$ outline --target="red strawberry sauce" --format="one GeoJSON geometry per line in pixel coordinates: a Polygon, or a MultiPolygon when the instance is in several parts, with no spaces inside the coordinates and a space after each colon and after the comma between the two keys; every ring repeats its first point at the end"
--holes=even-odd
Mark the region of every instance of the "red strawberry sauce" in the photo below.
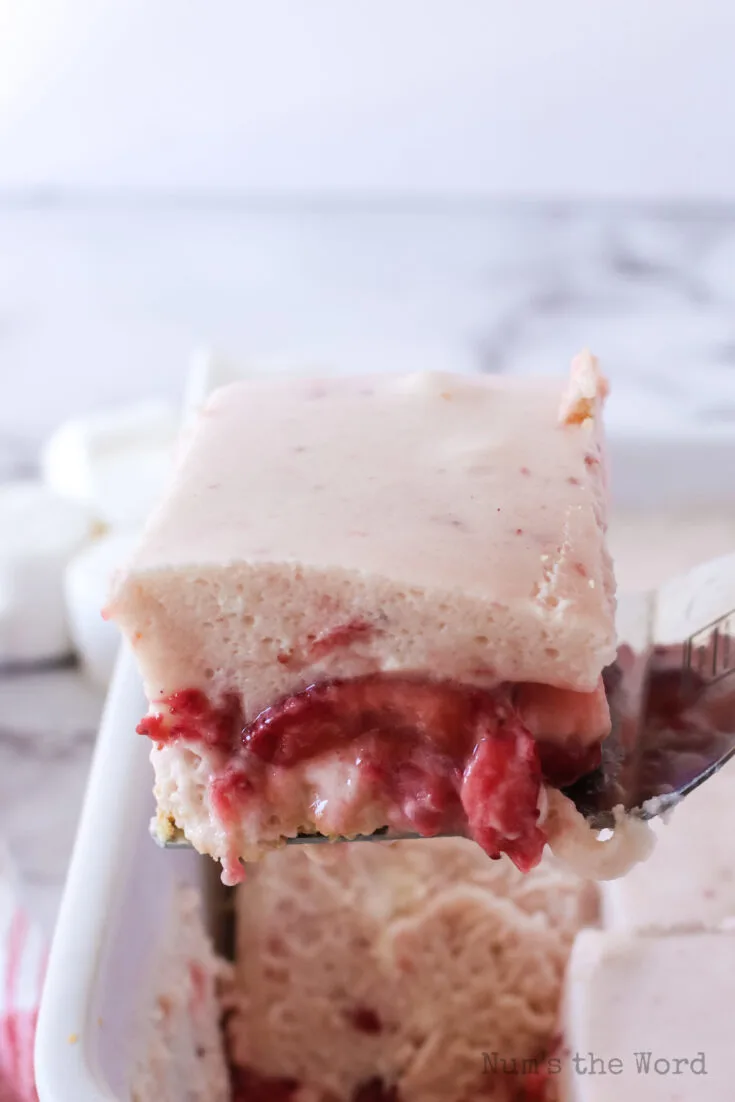
{"type": "Polygon", "coordinates": [[[489,690],[450,681],[436,682],[398,675],[376,674],[360,678],[318,682],[262,711],[251,723],[245,723],[238,700],[229,697],[217,708],[199,691],[176,692],[164,701],[161,714],[144,718],[137,730],[159,745],[183,740],[194,749],[197,743],[223,752],[227,762],[211,778],[213,805],[224,822],[237,817],[243,802],[256,797],[266,784],[266,773],[276,767],[288,770],[310,759],[346,749],[376,794],[399,812],[406,829],[428,837],[446,832],[469,835],[494,859],[505,852],[523,872],[537,865],[546,840],[538,824],[541,782],[565,784],[599,764],[599,746],[576,755],[557,745],[537,742],[520,721],[512,703],[512,686],[489,690]]]}

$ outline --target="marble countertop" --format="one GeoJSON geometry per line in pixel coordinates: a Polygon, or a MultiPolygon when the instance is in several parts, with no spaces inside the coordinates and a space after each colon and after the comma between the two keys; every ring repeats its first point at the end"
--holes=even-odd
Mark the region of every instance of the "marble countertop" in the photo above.
{"type": "MultiPolygon", "coordinates": [[[[0,405],[0,479],[33,471],[39,443],[60,420],[83,411],[145,397],[180,398],[192,349],[205,344],[259,365],[338,365],[350,370],[437,368],[507,372],[559,372],[583,344],[599,354],[614,386],[607,417],[611,435],[735,437],[735,211],[580,206],[462,205],[321,204],[47,201],[0,202],[0,359],[5,399],[0,405]]],[[[72,665],[48,671],[0,672],[0,846],[7,849],[21,893],[50,930],[67,864],[101,704],[101,696],[72,665]]]]}
{"type": "Polygon", "coordinates": [[[151,395],[179,398],[193,347],[209,344],[248,363],[326,366],[355,371],[428,368],[512,372],[560,372],[580,346],[588,345],[600,356],[614,386],[608,410],[609,431],[681,432],[696,429],[735,434],[735,209],[505,204],[312,204],[169,201],[0,202],[0,361],[5,394],[0,409],[0,463],[31,463],[35,446],[61,418],[89,409],[151,395]]]}

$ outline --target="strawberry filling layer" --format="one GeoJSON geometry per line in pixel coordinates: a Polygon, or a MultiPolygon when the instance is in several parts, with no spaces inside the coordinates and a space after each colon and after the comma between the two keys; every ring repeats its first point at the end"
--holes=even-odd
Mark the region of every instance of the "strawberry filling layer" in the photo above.
{"type": "MultiPolygon", "coordinates": [[[[212,807],[225,824],[236,822],[246,804],[266,798],[275,772],[288,771],[332,757],[349,760],[376,803],[388,809],[390,827],[429,836],[445,833],[472,836],[493,859],[505,852],[523,872],[539,862],[546,839],[539,825],[540,793],[544,780],[560,788],[599,764],[599,743],[581,748],[535,739],[521,721],[513,696],[519,686],[505,686],[493,691],[453,682],[434,682],[402,676],[378,674],[356,679],[319,682],[261,712],[251,723],[245,723],[239,702],[231,697],[215,708],[199,690],[171,694],[158,714],[146,717],[137,729],[160,746],[181,740],[194,750],[198,744],[219,754],[223,766],[213,770],[209,781],[212,807]]],[[[352,833],[347,822],[342,833],[352,833]]]]}

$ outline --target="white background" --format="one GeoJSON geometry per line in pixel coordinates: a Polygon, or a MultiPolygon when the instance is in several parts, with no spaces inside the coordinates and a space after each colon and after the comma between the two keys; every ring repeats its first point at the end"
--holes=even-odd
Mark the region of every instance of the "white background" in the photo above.
{"type": "Polygon", "coordinates": [[[732,433],[735,428],[735,216],[735,5],[727,0],[0,0],[0,469],[16,469],[60,419],[92,409],[155,395],[178,401],[193,347],[208,344],[258,366],[296,363],[350,370],[440,368],[560,372],[583,344],[594,348],[614,381],[608,417],[611,432],[732,433]],[[544,208],[517,199],[555,200],[544,208]]]}
{"type": "Polygon", "coordinates": [[[651,198],[735,198],[735,5],[725,0],[289,0],[0,0],[0,187],[116,187],[297,192],[388,192],[651,198]]]}

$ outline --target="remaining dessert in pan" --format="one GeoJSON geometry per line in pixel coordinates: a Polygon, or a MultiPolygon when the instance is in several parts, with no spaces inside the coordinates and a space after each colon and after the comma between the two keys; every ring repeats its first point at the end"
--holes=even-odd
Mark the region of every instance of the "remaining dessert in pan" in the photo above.
{"type": "Polygon", "coordinates": [[[227,1025],[237,1102],[464,1102],[489,1098],[497,1102],[551,1101],[551,1093],[542,1094],[547,1062],[556,1056],[559,1006],[566,963],[577,931],[596,917],[596,888],[548,858],[525,876],[506,859],[490,863],[480,849],[464,839],[438,839],[429,845],[422,840],[319,848],[289,847],[255,866],[237,894],[236,1008],[227,1025]]]}
{"type": "Polygon", "coordinates": [[[727,768],[719,777],[721,799],[708,805],[694,794],[662,830],[671,834],[647,867],[655,873],[639,883],[632,901],[618,900],[619,914],[597,913],[599,887],[564,868],[548,855],[525,876],[505,858],[492,863],[467,840],[286,849],[257,864],[236,894],[235,968],[215,961],[189,891],[166,927],[165,953],[153,983],[154,999],[134,1081],[136,1100],[231,1099],[235,1102],[596,1102],[620,1099],[621,1083],[636,1102],[708,1098],[724,1102],[732,1096],[728,1008],[735,992],[732,881],[733,860],[711,860],[712,835],[722,832],[726,796],[735,779],[727,768]],[[667,868],[677,866],[681,891],[666,883],[667,868]],[[216,1036],[216,1022],[225,1011],[225,1041],[216,1036]],[[231,1089],[226,1084],[225,1049],[230,1059],[231,1089]],[[691,836],[676,829],[684,813],[691,836]],[[662,887],[665,910],[656,905],[662,887]]]}
{"type": "Polygon", "coordinates": [[[196,848],[220,860],[227,883],[241,879],[241,863],[301,832],[350,837],[384,827],[428,836],[448,833],[472,836],[492,858],[505,851],[522,871],[538,863],[545,843],[545,787],[561,787],[595,766],[610,721],[600,673],[615,658],[614,583],[605,544],[606,484],[600,412],[606,386],[592,356],[580,355],[567,382],[427,374],[319,380],[250,380],[215,391],[189,436],[169,493],[152,518],[131,563],[115,587],[108,610],[133,645],[151,706],[138,730],[152,738],[160,834],[180,828],[196,848]]]}

